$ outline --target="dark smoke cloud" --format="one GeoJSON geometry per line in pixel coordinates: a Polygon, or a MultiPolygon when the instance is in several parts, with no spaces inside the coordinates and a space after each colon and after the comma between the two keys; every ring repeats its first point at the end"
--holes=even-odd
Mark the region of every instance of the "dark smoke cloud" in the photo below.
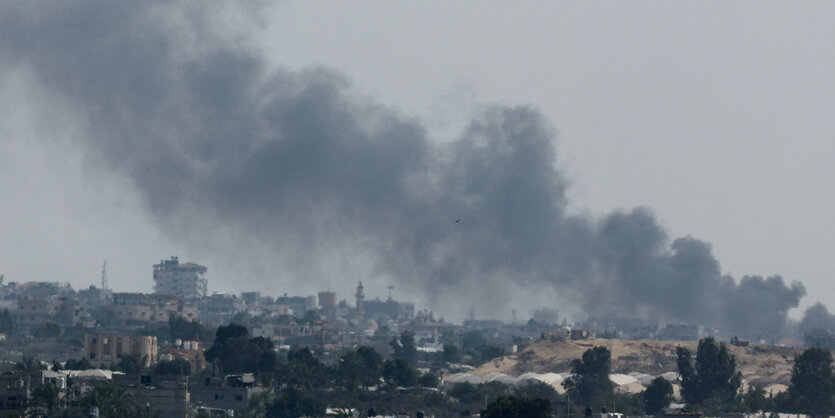
{"type": "MultiPolygon", "coordinates": [[[[132,180],[159,223],[190,246],[220,237],[212,229],[232,230],[249,239],[225,250],[245,252],[247,245],[265,245],[298,272],[316,272],[323,261],[341,266],[341,254],[357,255],[368,271],[446,303],[449,312],[481,305],[480,314],[510,311],[511,295],[526,297],[553,293],[594,315],[632,316],[715,325],[730,330],[781,330],[788,312],[806,292],[799,282],[787,286],[780,277],[743,277],[738,283],[723,274],[708,244],[691,237],[670,240],[648,208],[617,211],[598,220],[566,215],[566,180],[556,168],[555,134],[537,111],[526,107],[488,107],[472,120],[457,140],[442,143],[428,137],[421,124],[374,103],[352,97],[346,78],[334,71],[318,67],[302,71],[270,70],[258,52],[247,45],[245,33],[225,34],[222,16],[202,7],[134,2],[87,1],[76,3],[6,2],[0,10],[0,59],[9,68],[26,68],[44,88],[82,113],[88,128],[80,142],[90,160],[132,180]],[[196,226],[210,229],[209,233],[192,233],[196,226]]],[[[236,11],[242,16],[258,16],[257,9],[236,11]]]]}
{"type": "Polygon", "coordinates": [[[827,308],[821,303],[819,302],[814,305],[806,309],[806,310],[802,319],[798,325],[798,328],[802,335],[810,333],[813,331],[822,331],[826,330],[831,331],[835,331],[835,315],[830,314],[827,308]]]}

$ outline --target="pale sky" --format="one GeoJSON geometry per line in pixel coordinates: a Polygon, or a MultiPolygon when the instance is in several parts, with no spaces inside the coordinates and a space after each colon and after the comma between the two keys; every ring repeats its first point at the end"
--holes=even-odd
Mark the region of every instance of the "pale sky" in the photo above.
{"type": "MultiPolygon", "coordinates": [[[[835,201],[829,189],[835,181],[835,117],[835,25],[831,25],[835,4],[820,2],[414,2],[343,2],[285,1],[259,15],[260,26],[232,15],[224,22],[276,68],[299,70],[314,66],[332,67],[350,82],[352,93],[385,105],[407,119],[417,120],[438,141],[452,140],[482,107],[489,104],[528,105],[540,111],[557,133],[557,165],[569,181],[569,209],[596,218],[616,209],[650,208],[671,238],[690,235],[710,243],[723,272],[733,276],[782,274],[786,281],[802,281],[808,292],[793,315],[819,300],[833,309],[835,260],[829,253],[835,246],[835,201]]],[[[9,281],[69,281],[76,289],[98,283],[102,260],[108,259],[111,286],[118,290],[151,291],[151,265],[170,255],[209,266],[209,291],[250,291],[256,282],[237,281],[237,255],[222,247],[188,248],[154,221],[129,181],[92,164],[64,138],[83,134],[88,127],[74,116],[77,109],[32,81],[25,69],[11,68],[0,79],[0,128],[0,272],[9,281]]],[[[333,286],[348,297],[355,279],[333,286]]],[[[324,283],[307,284],[301,293],[312,293],[324,283]]],[[[293,293],[293,289],[269,289],[265,293],[293,293]]],[[[373,298],[387,293],[366,288],[373,298]]]]}

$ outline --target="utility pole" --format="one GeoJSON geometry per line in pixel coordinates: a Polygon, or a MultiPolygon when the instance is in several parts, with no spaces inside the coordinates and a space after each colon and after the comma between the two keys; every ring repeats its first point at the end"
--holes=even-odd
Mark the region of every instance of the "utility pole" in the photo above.
{"type": "Polygon", "coordinates": [[[566,393],[567,399],[567,417],[570,418],[570,395],[567,391],[566,393]]]}

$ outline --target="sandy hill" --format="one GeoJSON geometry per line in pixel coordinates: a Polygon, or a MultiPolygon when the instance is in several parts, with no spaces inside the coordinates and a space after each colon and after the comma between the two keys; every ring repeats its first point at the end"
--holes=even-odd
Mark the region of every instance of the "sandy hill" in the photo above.
{"type": "MultiPolygon", "coordinates": [[[[480,375],[496,372],[514,376],[518,376],[526,372],[545,373],[551,372],[558,373],[569,372],[571,361],[582,357],[583,352],[595,346],[606,346],[612,354],[613,373],[629,373],[636,372],[658,375],[671,371],[677,371],[675,352],[677,346],[687,347],[695,356],[698,342],[692,341],[620,340],[604,339],[590,340],[559,341],[541,340],[515,354],[498,358],[479,367],[474,373],[480,375]]],[[[764,345],[755,345],[747,347],[728,346],[736,359],[737,367],[747,382],[763,386],[775,383],[788,383],[795,354],[801,351],[797,349],[764,345]]]]}

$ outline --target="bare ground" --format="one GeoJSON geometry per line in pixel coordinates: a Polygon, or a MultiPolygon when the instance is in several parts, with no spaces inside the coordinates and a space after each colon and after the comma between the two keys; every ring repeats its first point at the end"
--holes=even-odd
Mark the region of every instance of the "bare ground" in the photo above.
{"type": "MultiPolygon", "coordinates": [[[[620,340],[607,339],[559,341],[541,340],[515,354],[498,358],[479,367],[474,373],[482,376],[495,371],[516,377],[527,372],[545,373],[549,372],[562,373],[569,372],[571,361],[582,357],[583,352],[595,346],[606,346],[612,354],[612,365],[613,373],[624,373],[639,372],[654,375],[677,370],[675,352],[678,346],[687,348],[695,355],[698,342],[692,341],[620,340]]],[[[785,384],[789,382],[794,355],[801,351],[798,349],[765,345],[754,345],[746,347],[728,346],[736,359],[738,369],[747,383],[764,386],[776,383],[785,384]]]]}

